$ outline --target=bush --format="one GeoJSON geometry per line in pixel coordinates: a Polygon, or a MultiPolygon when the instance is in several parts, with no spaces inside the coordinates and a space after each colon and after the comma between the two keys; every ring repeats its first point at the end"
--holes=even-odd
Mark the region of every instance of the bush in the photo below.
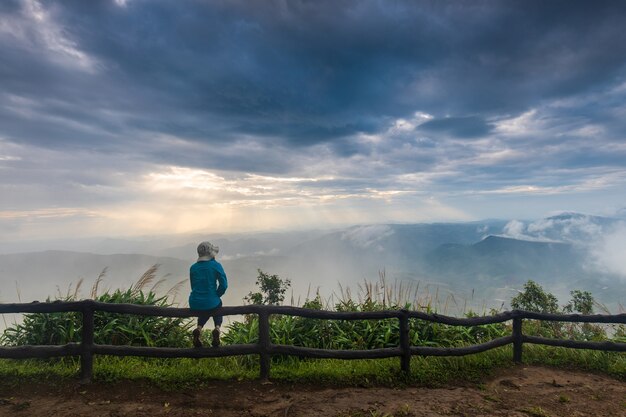
{"type": "MultiPolygon", "coordinates": [[[[370,349],[399,346],[399,321],[395,319],[371,320],[327,320],[279,315],[271,317],[270,335],[273,343],[325,349],[370,349]]],[[[478,344],[511,334],[511,326],[504,323],[467,327],[445,325],[411,318],[409,336],[411,345],[449,347],[454,347],[478,344]]],[[[575,290],[571,292],[572,300],[561,309],[555,296],[547,292],[539,285],[533,281],[527,281],[522,292],[512,299],[511,304],[514,308],[546,313],[554,313],[577,312],[585,314],[593,313],[594,300],[590,292],[575,290]]],[[[606,334],[601,325],[524,320],[524,332],[529,335],[580,340],[606,340],[606,334]]],[[[335,311],[375,311],[404,308],[424,311],[424,309],[409,303],[398,305],[388,300],[401,299],[393,294],[385,294],[385,300],[374,298],[376,291],[372,291],[367,283],[364,287],[367,291],[364,297],[359,296],[358,302],[346,296],[332,307],[335,311]]],[[[232,324],[223,339],[226,344],[237,344],[256,343],[258,336],[258,318],[254,315],[250,315],[242,322],[236,322],[232,324]]],[[[302,307],[314,309],[323,309],[324,304],[318,294],[314,299],[306,301],[302,307]]],[[[280,289],[282,281],[277,275],[272,275],[273,289],[280,289]]],[[[257,293],[260,300],[268,300],[266,285],[257,293]]],[[[262,285],[268,275],[259,271],[260,275],[257,284],[262,285]]],[[[624,332],[623,328],[618,328],[616,340],[623,338],[624,332]]],[[[474,317],[478,315],[470,311],[465,316],[474,317]]],[[[489,314],[497,314],[496,310],[491,310],[489,314]]],[[[427,305],[425,312],[432,312],[427,305]]],[[[250,296],[245,299],[251,301],[250,296]]]]}
{"type": "MultiPolygon", "coordinates": [[[[545,291],[542,287],[530,279],[524,286],[524,291],[519,294],[511,300],[511,306],[516,309],[544,313],[560,314],[569,313],[578,313],[586,315],[593,314],[595,301],[591,293],[587,291],[574,290],[570,292],[572,299],[559,311],[558,300],[554,295],[545,291]]],[[[606,333],[602,326],[589,323],[572,323],[526,320],[524,324],[524,333],[538,335],[545,337],[566,338],[577,340],[606,340],[606,333]]]]}
{"type": "MultiPolygon", "coordinates": [[[[189,346],[189,332],[193,322],[189,319],[151,316],[129,315],[98,311],[94,312],[94,340],[96,344],[184,347],[189,346]]],[[[82,313],[64,312],[62,313],[29,313],[24,315],[23,321],[7,328],[0,338],[0,344],[9,346],[32,345],[55,345],[81,341],[82,321],[82,313]]],[[[107,303],[124,303],[165,307],[173,306],[167,296],[158,296],[155,291],[159,282],[148,291],[142,290],[155,279],[159,265],[155,265],[143,274],[136,284],[126,290],[118,290],[97,295],[97,287],[103,275],[98,278],[92,290],[92,295],[95,301],[107,303]]],[[[54,301],[76,301],[78,297],[78,290],[73,294],[59,297],[54,301]]],[[[52,301],[48,297],[47,302],[52,301]]]]}
{"type": "MultiPolygon", "coordinates": [[[[399,321],[395,319],[369,320],[327,320],[281,315],[271,316],[270,336],[273,343],[323,349],[344,350],[385,348],[399,346],[399,321]]],[[[411,318],[409,337],[412,345],[441,346],[457,346],[480,343],[507,334],[511,331],[503,323],[469,328],[444,325],[411,318]]],[[[335,311],[350,312],[366,312],[405,308],[409,309],[413,307],[411,303],[399,304],[389,301],[403,299],[397,294],[383,292],[384,299],[375,298],[376,291],[373,286],[366,283],[362,288],[368,293],[357,302],[346,296],[332,307],[335,311]]],[[[289,280],[283,280],[276,275],[270,275],[259,270],[258,292],[251,292],[244,300],[248,302],[263,304],[274,304],[283,300],[282,296],[289,285],[289,280]]],[[[256,343],[258,339],[258,318],[254,315],[249,315],[241,322],[232,323],[222,340],[227,344],[243,344],[256,343]]],[[[324,304],[318,294],[315,298],[306,300],[303,308],[323,310],[324,304]]],[[[401,287],[390,287],[402,291],[401,287]]],[[[276,356],[274,360],[282,360],[276,356]]]]}

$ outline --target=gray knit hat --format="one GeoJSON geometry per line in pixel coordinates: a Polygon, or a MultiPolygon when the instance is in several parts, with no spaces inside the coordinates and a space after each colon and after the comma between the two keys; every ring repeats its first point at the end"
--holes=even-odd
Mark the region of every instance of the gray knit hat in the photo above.
{"type": "Polygon", "coordinates": [[[214,245],[207,241],[204,241],[198,245],[197,249],[198,257],[199,255],[198,261],[204,261],[214,259],[219,251],[219,246],[214,245]]]}

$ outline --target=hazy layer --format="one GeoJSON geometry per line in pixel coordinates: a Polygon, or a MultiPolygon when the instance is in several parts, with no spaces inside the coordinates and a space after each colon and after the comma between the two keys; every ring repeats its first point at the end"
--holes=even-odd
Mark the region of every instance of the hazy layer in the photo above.
{"type": "MultiPolygon", "coordinates": [[[[159,264],[159,278],[166,279],[158,288],[163,293],[182,280],[175,300],[185,305],[188,292],[188,268],[196,260],[195,247],[200,240],[209,239],[220,246],[219,260],[224,266],[231,284],[224,300],[229,305],[241,304],[244,296],[254,288],[258,268],[291,280],[293,292],[288,294],[288,302],[302,303],[306,297],[313,297],[317,291],[332,305],[350,290],[353,297],[364,296],[364,281],[378,283],[383,276],[388,289],[378,288],[378,297],[395,286],[394,294],[406,301],[432,305],[451,314],[461,314],[469,309],[481,311],[491,307],[507,307],[510,299],[527,279],[533,279],[557,294],[564,304],[571,289],[588,290],[615,312],[624,303],[626,271],[619,255],[624,252],[624,224],[621,220],[570,213],[565,213],[534,222],[510,221],[494,221],[448,224],[368,225],[337,230],[229,235],[190,235],[164,236],[131,240],[117,239],[92,239],[40,242],[28,242],[33,252],[11,253],[7,244],[3,248],[6,254],[0,255],[0,302],[43,300],[47,297],[74,291],[78,280],[85,279],[78,295],[88,297],[93,283],[102,271],[108,268],[101,288],[129,288],[151,265],[159,264]],[[46,244],[55,250],[41,251],[46,244]]],[[[11,248],[16,252],[23,247],[17,244],[11,248]]]]}

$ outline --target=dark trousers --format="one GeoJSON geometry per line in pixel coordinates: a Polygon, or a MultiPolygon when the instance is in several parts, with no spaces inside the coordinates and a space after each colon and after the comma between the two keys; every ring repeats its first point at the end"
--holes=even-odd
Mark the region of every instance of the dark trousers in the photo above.
{"type": "Polygon", "coordinates": [[[210,317],[213,317],[214,324],[217,328],[217,326],[221,326],[223,321],[223,316],[214,315],[213,313],[218,309],[222,307],[222,302],[220,301],[219,305],[213,309],[205,311],[200,315],[198,317],[198,326],[202,327],[206,324],[210,317]]]}

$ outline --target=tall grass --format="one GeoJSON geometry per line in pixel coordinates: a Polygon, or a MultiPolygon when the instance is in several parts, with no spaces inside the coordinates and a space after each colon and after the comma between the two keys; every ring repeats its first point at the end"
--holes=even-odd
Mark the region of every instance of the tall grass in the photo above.
{"type": "MultiPolygon", "coordinates": [[[[399,358],[351,361],[310,359],[273,356],[272,379],[287,381],[302,381],[340,385],[394,385],[410,383],[429,385],[441,385],[455,380],[480,381],[493,369],[512,364],[512,348],[508,346],[482,353],[463,357],[412,357],[410,376],[400,374],[399,358]]],[[[162,359],[96,356],[93,375],[98,381],[146,380],[165,388],[198,386],[214,379],[252,379],[258,377],[258,356],[203,359],[162,359]]],[[[372,320],[323,320],[277,315],[271,317],[271,339],[273,343],[328,349],[369,349],[399,346],[398,319],[372,320]]],[[[340,288],[340,294],[324,300],[318,294],[302,303],[306,308],[342,311],[374,311],[404,308],[433,313],[460,307],[452,294],[443,297],[418,283],[387,282],[383,271],[376,282],[363,282],[354,293],[348,288],[340,288]]],[[[190,346],[189,333],[193,320],[186,319],[149,317],[95,312],[96,343],[159,346],[190,346]]],[[[80,314],[72,313],[26,314],[23,323],[10,327],[0,339],[2,345],[45,344],[60,344],[80,341],[81,322],[80,314]]],[[[528,364],[567,366],[604,372],[626,380],[626,358],[625,354],[524,345],[524,361],[528,364]]],[[[444,325],[411,318],[409,338],[412,345],[450,347],[480,343],[512,333],[510,324],[504,323],[470,327],[444,325]]],[[[177,288],[157,296],[157,289],[165,281],[156,279],[158,266],[154,265],[130,289],[98,292],[105,270],[92,286],[91,298],[104,302],[171,306],[170,297],[177,288]]],[[[65,358],[58,360],[0,360],[0,376],[11,378],[72,378],[78,373],[79,363],[78,358],[65,358]]],[[[258,336],[258,319],[252,314],[230,325],[222,338],[225,344],[256,343],[258,336]]],[[[582,329],[565,325],[547,335],[584,338],[592,334],[596,341],[607,335],[589,327],[582,329]]],[[[63,300],[78,300],[82,281],[75,286],[56,298],[63,300]]],[[[526,320],[524,331],[528,334],[543,334],[548,328],[526,320]]],[[[619,329],[614,336],[616,341],[622,341],[625,332],[619,329]]],[[[478,315],[464,308],[461,315],[469,317],[478,315]]],[[[492,314],[498,311],[492,310],[480,314],[492,314]]]]}
{"type": "MultiPolygon", "coordinates": [[[[167,347],[190,347],[188,334],[193,322],[189,319],[121,314],[97,311],[94,314],[94,342],[100,344],[152,346],[167,347]]],[[[82,315],[76,312],[64,312],[60,313],[35,313],[25,314],[21,323],[15,323],[7,328],[0,337],[0,344],[7,346],[34,345],[55,345],[81,341],[82,315]]],[[[93,285],[90,294],[92,299],[106,303],[126,303],[164,307],[174,306],[169,299],[179,287],[180,283],[173,287],[163,295],[157,295],[158,288],[165,282],[164,278],[157,280],[158,264],[150,268],[127,290],[118,289],[98,294],[98,289],[107,270],[103,271],[93,285]]],[[[73,290],[71,284],[65,294],[58,293],[56,300],[63,301],[74,301],[79,299],[82,280],[79,280],[73,290]]],[[[49,297],[46,301],[51,301],[49,297]]]]}
{"type": "MultiPolygon", "coordinates": [[[[271,317],[270,335],[272,343],[327,349],[372,349],[399,346],[399,321],[395,319],[369,320],[324,320],[280,315],[271,317]]],[[[354,294],[349,287],[340,287],[339,294],[323,301],[318,292],[313,299],[307,299],[301,307],[319,310],[331,310],[343,312],[365,312],[400,309],[406,309],[434,313],[441,307],[446,312],[451,302],[458,306],[452,294],[448,294],[443,303],[439,298],[439,291],[431,294],[428,287],[423,287],[420,293],[420,282],[405,283],[398,280],[388,284],[384,271],[381,271],[377,282],[365,281],[359,284],[354,294]]],[[[410,319],[409,339],[412,345],[452,347],[480,343],[509,334],[511,330],[509,326],[502,323],[470,327],[452,326],[415,319],[410,319]]],[[[241,322],[236,322],[230,325],[223,341],[229,344],[256,343],[258,338],[258,320],[256,316],[248,316],[241,322]]],[[[471,311],[465,311],[464,316],[471,317],[478,315],[471,311]]]]}

